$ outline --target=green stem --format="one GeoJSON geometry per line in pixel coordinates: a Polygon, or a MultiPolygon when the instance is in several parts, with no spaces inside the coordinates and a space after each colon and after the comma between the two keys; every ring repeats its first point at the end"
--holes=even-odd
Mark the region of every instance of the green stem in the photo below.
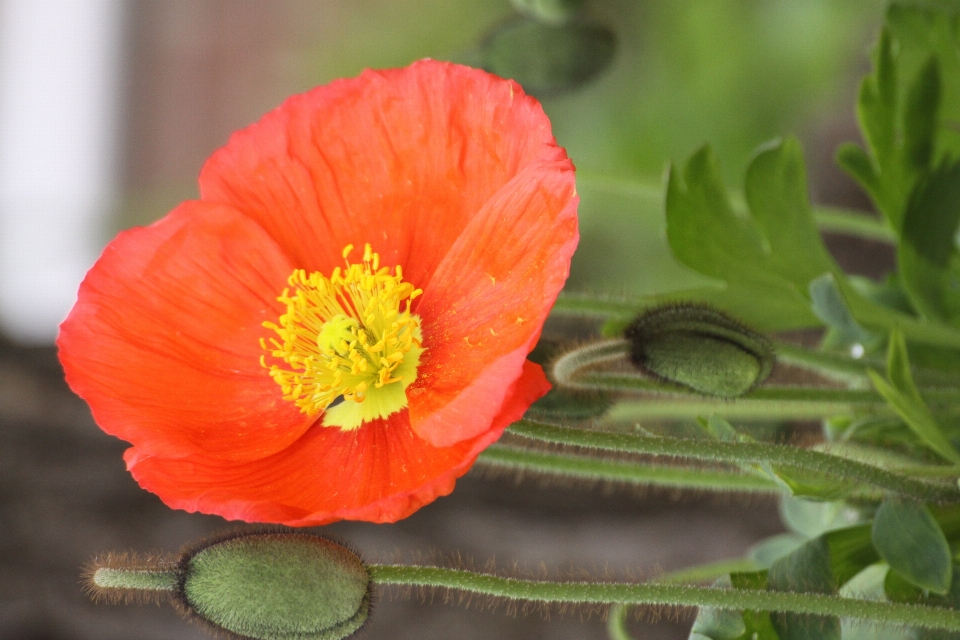
{"type": "Polygon", "coordinates": [[[743,399],[733,402],[705,399],[682,399],[674,400],[645,399],[634,401],[620,401],[604,415],[610,422],[634,422],[644,420],[685,420],[713,414],[731,421],[740,420],[815,420],[850,413],[853,408],[850,404],[768,401],[743,399]]]}
{"type": "Polygon", "coordinates": [[[368,565],[373,584],[436,587],[512,600],[545,603],[582,603],[695,607],[709,607],[728,610],[752,610],[802,613],[826,616],[834,615],[849,618],[956,631],[960,631],[960,611],[919,605],[853,599],[821,594],[767,591],[653,583],[640,584],[571,582],[554,582],[504,577],[455,569],[422,566],[368,565]]]}
{"type": "MultiPolygon", "coordinates": [[[[811,207],[814,218],[821,231],[845,234],[888,243],[896,243],[896,236],[880,218],[863,211],[830,206],[815,206],[811,207]]],[[[628,196],[658,203],[664,201],[664,183],[634,178],[600,174],[578,169],[577,176],[578,185],[610,192],[618,192],[628,196]]],[[[745,205],[743,195],[731,191],[731,199],[738,208],[743,209],[745,205]]]]}
{"type": "MultiPolygon", "coordinates": [[[[875,406],[880,407],[886,404],[883,398],[873,390],[860,389],[827,388],[804,386],[767,386],[757,388],[742,395],[735,399],[712,399],[692,390],[673,384],[652,379],[639,374],[598,372],[583,374],[572,383],[563,385],[586,390],[595,390],[632,392],[679,396],[710,400],[721,404],[746,400],[755,400],[825,404],[848,409],[854,405],[875,406]]],[[[960,400],[960,390],[954,391],[934,390],[924,394],[925,396],[960,400]]]]}
{"type": "Polygon", "coordinates": [[[626,620],[629,609],[626,605],[616,604],[611,606],[607,620],[607,630],[610,640],[634,640],[630,634],[626,627],[626,620]]]}
{"type": "Polygon", "coordinates": [[[863,359],[855,359],[808,349],[800,346],[786,343],[778,342],[775,346],[777,360],[786,364],[798,367],[818,373],[828,378],[844,382],[853,383],[865,387],[869,387],[869,379],[866,371],[868,367],[882,370],[884,366],[883,362],[863,359]]]}
{"type": "Polygon", "coordinates": [[[554,379],[558,384],[569,387],[576,387],[578,383],[575,379],[580,371],[586,368],[607,362],[622,359],[629,354],[630,344],[627,340],[621,339],[602,341],[572,350],[566,353],[554,362],[551,372],[554,379]]]}
{"type": "Polygon", "coordinates": [[[114,589],[130,591],[174,591],[177,585],[178,575],[174,569],[166,570],[162,568],[122,568],[100,567],[93,573],[92,580],[94,586],[103,589],[114,589]]]}
{"type": "Polygon", "coordinates": [[[818,226],[821,231],[843,234],[893,244],[897,243],[897,236],[882,219],[864,212],[836,207],[822,206],[813,206],[814,217],[818,226]]]}
{"type": "Polygon", "coordinates": [[[768,463],[774,466],[788,467],[860,482],[903,496],[926,502],[960,502],[960,493],[955,485],[938,485],[907,477],[870,465],[821,452],[789,446],[756,442],[728,442],[613,433],[563,427],[525,420],[521,420],[509,427],[512,434],[544,442],[636,454],[675,456],[732,464],[741,466],[768,463]]]}
{"type": "Polygon", "coordinates": [[[552,313],[604,318],[611,317],[632,317],[637,315],[643,308],[656,305],[663,301],[658,298],[651,296],[642,296],[630,297],[581,293],[561,292],[552,309],[552,313]]]}
{"type": "Polygon", "coordinates": [[[532,450],[494,444],[479,455],[478,462],[488,467],[562,476],[598,481],[605,481],[685,489],[779,494],[783,490],[774,480],[763,477],[744,474],[739,472],[656,464],[641,464],[598,459],[594,457],[532,450]]]}

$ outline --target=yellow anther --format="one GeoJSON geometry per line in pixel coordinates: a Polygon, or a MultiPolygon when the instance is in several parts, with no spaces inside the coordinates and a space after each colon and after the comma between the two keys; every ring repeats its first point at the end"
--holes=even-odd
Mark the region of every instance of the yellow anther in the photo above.
{"type": "Polygon", "coordinates": [[[347,259],[354,247],[349,244],[342,253],[346,267],[336,267],[328,279],[322,273],[294,270],[278,300],[287,307],[277,323],[265,322],[263,326],[276,333],[277,337],[259,341],[263,350],[282,362],[268,365],[263,355],[260,361],[281,389],[283,396],[309,415],[324,413],[322,424],[352,430],[367,421],[388,416],[406,406],[406,389],[416,378],[422,347],[419,317],[410,314],[410,301],[423,292],[403,280],[401,268],[380,267],[380,256],[367,244],[364,248],[362,264],[351,264],[347,259]],[[375,402],[366,402],[372,395],[378,396],[375,402]],[[344,401],[330,406],[339,397],[344,401]]]}

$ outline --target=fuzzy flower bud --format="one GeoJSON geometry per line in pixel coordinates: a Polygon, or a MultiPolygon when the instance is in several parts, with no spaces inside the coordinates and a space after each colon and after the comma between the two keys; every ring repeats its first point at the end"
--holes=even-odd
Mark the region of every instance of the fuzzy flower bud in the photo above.
{"type": "Polygon", "coordinates": [[[630,343],[630,359],[633,364],[655,377],[682,385],[707,395],[731,398],[740,396],[764,381],[771,371],[775,358],[773,349],[768,339],[718,310],[699,305],[681,304],[652,309],[643,313],[626,329],[624,336],[630,343]]]}
{"type": "Polygon", "coordinates": [[[237,637],[261,640],[340,640],[351,635],[365,623],[370,611],[371,581],[365,565],[356,553],[328,539],[304,533],[248,533],[240,532],[202,543],[185,551],[177,562],[154,558],[140,559],[114,555],[94,565],[89,587],[95,595],[116,599],[142,597],[141,592],[169,595],[184,613],[214,631],[237,637]]]}

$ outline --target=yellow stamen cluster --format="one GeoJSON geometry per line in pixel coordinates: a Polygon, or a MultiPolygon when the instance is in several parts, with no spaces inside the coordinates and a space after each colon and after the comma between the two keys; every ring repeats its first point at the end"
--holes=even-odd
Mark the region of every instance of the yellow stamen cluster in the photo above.
{"type": "Polygon", "coordinates": [[[348,245],[343,252],[346,268],[337,267],[329,278],[318,272],[294,271],[288,280],[290,286],[277,299],[287,306],[278,323],[265,322],[264,326],[276,332],[278,337],[260,343],[263,348],[287,365],[267,364],[263,356],[261,363],[280,386],[285,400],[293,401],[303,412],[313,416],[325,411],[323,426],[337,426],[343,429],[355,429],[365,421],[390,415],[406,406],[405,388],[415,380],[422,347],[419,317],[410,313],[410,303],[423,291],[403,281],[401,267],[381,267],[379,256],[368,243],[365,247],[362,264],[351,264],[347,259],[354,246],[348,245]],[[344,401],[333,405],[339,397],[344,401]]]}

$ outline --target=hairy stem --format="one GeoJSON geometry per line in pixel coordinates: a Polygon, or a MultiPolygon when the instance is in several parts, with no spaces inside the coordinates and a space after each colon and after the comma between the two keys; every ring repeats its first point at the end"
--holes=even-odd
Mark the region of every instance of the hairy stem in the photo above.
{"type": "Polygon", "coordinates": [[[606,481],[684,489],[780,494],[782,489],[773,479],[730,471],[655,464],[642,464],[599,459],[595,457],[525,449],[495,444],[486,449],[478,458],[478,462],[486,467],[511,469],[519,471],[578,478],[595,481],[606,481]]]}
{"type": "Polygon", "coordinates": [[[160,567],[152,568],[122,568],[100,567],[93,573],[92,582],[94,587],[105,589],[114,589],[134,591],[174,591],[177,585],[178,575],[174,569],[166,570],[160,567]]]}
{"type": "Polygon", "coordinates": [[[643,584],[567,582],[554,582],[503,577],[455,569],[420,566],[390,565],[368,565],[373,584],[436,587],[513,600],[548,603],[582,603],[695,607],[708,607],[731,610],[755,610],[842,616],[857,619],[956,631],[960,631],[960,611],[926,606],[853,599],[821,594],[765,591],[654,583],[643,584]]]}
{"type": "Polygon", "coordinates": [[[900,475],[875,466],[825,453],[791,446],[756,442],[726,442],[603,432],[564,427],[525,420],[521,420],[510,427],[511,434],[545,442],[627,453],[684,457],[740,465],[763,464],[794,468],[867,484],[892,493],[926,502],[960,502],[960,492],[955,485],[935,484],[900,475]]]}
{"type": "Polygon", "coordinates": [[[606,362],[618,360],[625,357],[629,353],[630,343],[623,339],[612,340],[599,342],[569,351],[555,361],[552,367],[552,373],[554,378],[559,384],[572,387],[576,385],[575,378],[583,369],[606,362]]]}

